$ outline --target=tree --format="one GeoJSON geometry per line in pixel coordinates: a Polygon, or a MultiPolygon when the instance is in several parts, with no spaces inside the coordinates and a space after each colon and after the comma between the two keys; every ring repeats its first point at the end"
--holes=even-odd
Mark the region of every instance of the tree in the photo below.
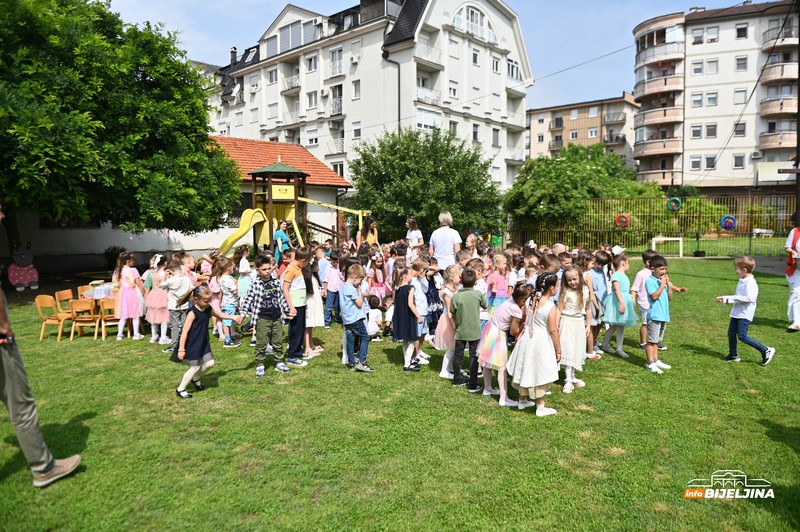
{"type": "Polygon", "coordinates": [[[351,201],[353,208],[371,210],[379,221],[385,234],[405,232],[403,228],[407,217],[413,216],[423,231],[431,231],[439,226],[438,217],[442,210],[449,210],[453,216],[455,229],[460,231],[493,230],[503,224],[499,193],[491,181],[488,173],[490,161],[483,158],[479,146],[468,146],[466,142],[456,139],[453,133],[436,129],[425,132],[411,128],[396,132],[388,132],[371,142],[364,142],[355,148],[356,158],[349,162],[356,191],[351,201]]]}
{"type": "Polygon", "coordinates": [[[165,228],[193,232],[216,228],[239,199],[240,175],[235,165],[208,136],[207,82],[177,46],[176,36],[148,23],[138,27],[123,23],[118,14],[111,12],[108,1],[74,0],[11,0],[0,13],[0,152],[0,187],[3,203],[12,210],[31,210],[50,220],[79,220],[87,222],[113,222],[130,231],[165,228]]]}
{"type": "Polygon", "coordinates": [[[606,152],[604,144],[596,144],[586,148],[575,144],[560,149],[559,158],[554,159],[542,157],[528,160],[505,198],[505,207],[511,214],[536,220],[565,220],[577,218],[581,213],[581,200],[589,198],[654,197],[661,196],[661,189],[655,183],[639,183],[635,181],[635,171],[625,166],[625,158],[620,155],[606,152]]]}

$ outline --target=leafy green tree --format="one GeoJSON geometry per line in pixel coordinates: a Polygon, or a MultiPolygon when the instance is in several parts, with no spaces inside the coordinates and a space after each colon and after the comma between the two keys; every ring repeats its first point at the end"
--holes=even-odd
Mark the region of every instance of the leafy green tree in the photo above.
{"type": "Polygon", "coordinates": [[[505,197],[505,209],[514,215],[535,220],[574,220],[580,216],[583,206],[581,200],[591,198],[650,197],[661,195],[661,190],[656,184],[635,182],[635,171],[625,166],[625,159],[620,154],[606,153],[604,144],[596,144],[589,147],[571,145],[560,149],[559,158],[554,159],[542,157],[528,160],[505,197]]]}
{"type": "Polygon", "coordinates": [[[423,232],[427,233],[439,227],[438,216],[442,210],[449,210],[453,216],[455,229],[460,231],[493,230],[503,225],[500,196],[489,175],[490,160],[484,159],[479,148],[456,138],[452,132],[444,132],[438,129],[426,132],[414,129],[405,129],[400,132],[388,132],[373,141],[360,144],[355,150],[357,156],[350,163],[356,192],[351,201],[353,208],[371,210],[380,222],[383,234],[394,235],[405,234],[404,225],[407,217],[414,216],[423,232]]]}
{"type": "Polygon", "coordinates": [[[108,0],[9,0],[0,11],[0,145],[0,187],[4,204],[11,210],[31,210],[50,220],[81,220],[87,222],[113,222],[130,231],[165,228],[193,233],[218,227],[239,199],[239,175],[236,166],[208,136],[207,83],[177,46],[176,36],[148,23],[141,26],[125,24],[117,14],[111,12],[108,0]]]}

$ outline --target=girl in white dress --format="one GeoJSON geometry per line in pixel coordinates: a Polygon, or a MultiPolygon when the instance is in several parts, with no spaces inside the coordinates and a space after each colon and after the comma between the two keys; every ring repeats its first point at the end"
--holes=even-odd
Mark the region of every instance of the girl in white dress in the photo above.
{"type": "Polygon", "coordinates": [[[560,340],[562,351],[560,363],[565,372],[565,383],[563,389],[563,393],[571,393],[575,387],[581,388],[585,386],[585,382],[575,377],[575,371],[582,371],[584,359],[586,358],[586,338],[591,335],[591,324],[586,321],[587,312],[591,312],[591,299],[580,268],[576,266],[570,266],[563,272],[558,307],[561,317],[559,325],[560,340]]]}
{"type": "Polygon", "coordinates": [[[545,406],[545,396],[550,384],[558,380],[558,366],[561,356],[561,348],[558,328],[559,318],[559,310],[550,298],[556,294],[558,277],[551,273],[543,273],[537,279],[534,296],[531,298],[524,329],[519,338],[508,361],[507,370],[512,379],[512,385],[520,391],[518,407],[521,410],[536,405],[536,415],[540,417],[555,414],[556,410],[545,406]],[[528,398],[533,398],[535,402],[531,402],[528,398]]]}

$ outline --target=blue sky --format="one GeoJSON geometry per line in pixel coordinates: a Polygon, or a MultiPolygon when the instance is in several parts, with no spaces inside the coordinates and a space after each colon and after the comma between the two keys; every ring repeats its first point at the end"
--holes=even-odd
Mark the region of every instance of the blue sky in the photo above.
{"type": "MultiPolygon", "coordinates": [[[[638,0],[506,0],[506,4],[519,15],[535,80],[541,77],[528,92],[527,108],[543,107],[618,96],[625,90],[631,91],[634,84],[634,55],[632,28],[646,19],[673,12],[687,12],[690,7],[701,6],[711,9],[733,6],[736,0],[674,0],[670,1],[638,0]],[[562,73],[548,76],[562,69],[587,61],[622,48],[626,50],[562,73]]],[[[111,0],[112,10],[120,13],[124,21],[131,23],[163,22],[167,30],[178,33],[183,46],[191,59],[219,65],[228,64],[230,47],[236,46],[240,51],[256,42],[288,2],[275,0],[111,0]]],[[[296,5],[328,16],[356,4],[359,0],[291,0],[296,5]]]]}

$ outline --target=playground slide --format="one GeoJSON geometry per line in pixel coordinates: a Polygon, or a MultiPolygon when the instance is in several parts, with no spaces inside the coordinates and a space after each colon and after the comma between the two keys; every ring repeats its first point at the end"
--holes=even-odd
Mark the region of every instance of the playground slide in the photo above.
{"type": "Polygon", "coordinates": [[[219,250],[222,255],[228,254],[236,243],[247,236],[251,229],[256,228],[256,241],[260,244],[270,244],[270,235],[266,234],[267,224],[267,217],[262,209],[248,209],[243,212],[240,225],[233,234],[232,234],[220,245],[219,250]]]}

